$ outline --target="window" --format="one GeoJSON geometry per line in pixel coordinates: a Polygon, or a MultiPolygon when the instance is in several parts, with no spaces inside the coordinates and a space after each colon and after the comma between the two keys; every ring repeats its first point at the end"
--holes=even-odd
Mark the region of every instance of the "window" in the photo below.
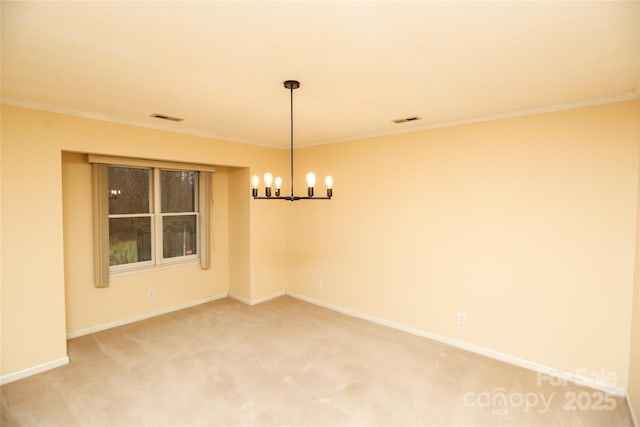
{"type": "Polygon", "coordinates": [[[107,286],[109,274],[153,268],[161,266],[199,260],[202,268],[209,269],[210,195],[210,180],[212,167],[137,160],[98,156],[88,156],[94,167],[94,229],[96,276],[96,286],[107,286]]]}
{"type": "Polygon", "coordinates": [[[180,261],[198,258],[198,172],[189,170],[168,170],[156,168],[138,168],[115,166],[108,166],[109,184],[109,264],[112,271],[162,264],[171,261],[180,261]]]}
{"type": "Polygon", "coordinates": [[[109,184],[109,218],[108,222],[109,238],[109,265],[113,270],[121,266],[137,265],[141,266],[153,264],[151,235],[153,219],[152,214],[152,170],[148,169],[108,166],[109,184]]]}
{"type": "Polygon", "coordinates": [[[160,192],[163,238],[163,259],[192,256],[197,254],[197,237],[198,201],[196,196],[197,180],[198,176],[196,171],[180,171],[160,170],[160,192]]]}

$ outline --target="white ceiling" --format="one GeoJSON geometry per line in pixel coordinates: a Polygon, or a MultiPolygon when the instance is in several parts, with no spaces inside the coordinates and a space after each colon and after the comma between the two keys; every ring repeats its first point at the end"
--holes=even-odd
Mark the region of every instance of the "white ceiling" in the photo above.
{"type": "Polygon", "coordinates": [[[640,93],[640,2],[514,2],[482,2],[329,1],[313,2],[238,1],[2,2],[1,93],[3,102],[236,141],[283,147],[289,145],[289,93],[281,84],[286,79],[301,80],[301,88],[294,93],[296,147],[519,114],[636,98],[640,93]],[[154,112],[183,118],[178,124],[149,117],[154,112]],[[391,120],[418,115],[421,120],[395,125],[391,120]]]}

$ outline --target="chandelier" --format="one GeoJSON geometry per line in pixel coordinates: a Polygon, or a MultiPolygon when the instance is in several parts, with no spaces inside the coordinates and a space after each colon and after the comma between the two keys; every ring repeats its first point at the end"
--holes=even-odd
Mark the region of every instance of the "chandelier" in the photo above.
{"type": "Polygon", "coordinates": [[[300,88],[300,82],[295,80],[288,80],[284,82],[284,87],[290,90],[290,189],[290,195],[286,196],[281,196],[282,178],[278,176],[274,178],[270,172],[266,172],[263,177],[264,181],[264,196],[258,196],[258,188],[260,184],[260,179],[258,175],[252,176],[252,195],[254,199],[273,200],[286,200],[290,201],[303,200],[330,200],[333,194],[333,179],[330,175],[325,177],[326,191],[326,196],[314,196],[314,190],[316,178],[312,171],[306,174],[307,188],[307,196],[298,196],[294,195],[294,184],[293,180],[294,170],[294,157],[293,116],[293,90],[300,88]],[[272,188],[275,184],[275,191],[272,192],[272,188]]]}

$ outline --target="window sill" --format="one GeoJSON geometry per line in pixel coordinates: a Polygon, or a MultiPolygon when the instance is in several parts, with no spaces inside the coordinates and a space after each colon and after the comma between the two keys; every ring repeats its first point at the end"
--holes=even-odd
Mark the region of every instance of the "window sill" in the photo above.
{"type": "Polygon", "coordinates": [[[169,269],[177,267],[193,265],[200,265],[201,261],[200,258],[199,258],[180,261],[168,262],[163,264],[150,266],[145,266],[141,267],[115,271],[110,271],[109,274],[110,277],[115,277],[126,276],[157,271],[169,269]]]}

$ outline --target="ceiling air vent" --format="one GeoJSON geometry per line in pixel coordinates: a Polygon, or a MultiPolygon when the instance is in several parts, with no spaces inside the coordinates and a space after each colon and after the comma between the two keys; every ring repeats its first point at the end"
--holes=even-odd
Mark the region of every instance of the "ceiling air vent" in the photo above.
{"type": "Polygon", "coordinates": [[[421,120],[421,118],[417,116],[414,116],[410,117],[393,120],[392,122],[397,124],[414,121],[419,120],[421,120]]]}
{"type": "Polygon", "coordinates": [[[180,122],[184,120],[183,118],[174,117],[166,115],[160,114],[153,114],[150,116],[155,118],[172,121],[176,122],[180,122]]]}

